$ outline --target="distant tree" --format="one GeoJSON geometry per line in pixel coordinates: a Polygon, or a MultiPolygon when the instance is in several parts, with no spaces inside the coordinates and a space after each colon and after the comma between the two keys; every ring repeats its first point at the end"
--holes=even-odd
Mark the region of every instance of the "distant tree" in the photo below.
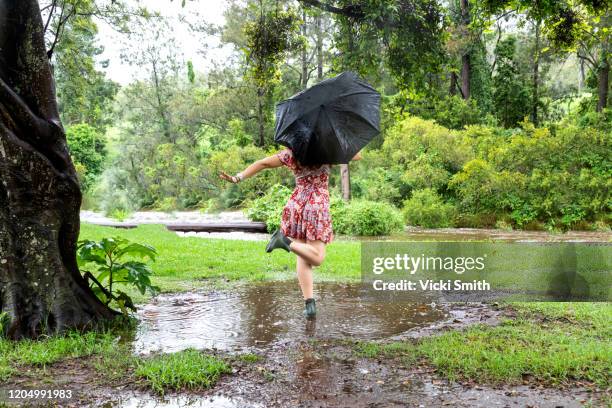
{"type": "MultiPolygon", "coordinates": [[[[65,126],[82,123],[86,123],[94,127],[100,132],[104,132],[106,127],[111,123],[113,101],[119,86],[106,78],[104,73],[96,69],[96,60],[104,50],[96,44],[97,27],[88,14],[87,16],[78,16],[67,22],[63,28],[62,39],[56,46],[52,60],[56,82],[60,114],[65,126]]],[[[102,67],[108,66],[108,61],[102,61],[102,67]]]]}
{"type": "Polygon", "coordinates": [[[482,5],[492,14],[507,14],[511,12],[519,12],[524,14],[531,22],[534,28],[535,43],[533,59],[532,94],[532,119],[537,119],[537,112],[539,101],[539,62],[542,51],[540,44],[542,36],[546,36],[554,47],[560,50],[574,51],[578,46],[578,57],[587,61],[598,78],[598,95],[597,110],[601,111],[606,107],[609,94],[610,57],[611,49],[611,32],[610,28],[612,7],[612,0],[545,0],[534,2],[530,0],[485,0],[482,5]]]}
{"type": "Polygon", "coordinates": [[[259,15],[253,20],[247,22],[244,27],[245,43],[244,51],[249,69],[248,76],[257,87],[258,105],[257,113],[259,125],[259,146],[265,146],[265,125],[268,118],[266,110],[266,99],[270,98],[274,86],[280,79],[280,67],[283,62],[287,52],[293,49],[304,48],[303,40],[299,35],[299,18],[294,9],[290,8],[284,10],[279,8],[277,3],[274,8],[269,6],[264,1],[260,1],[258,7],[259,15]]]}
{"type": "Polygon", "coordinates": [[[506,127],[514,127],[519,122],[523,120],[525,116],[529,114],[529,93],[525,85],[525,78],[520,75],[520,71],[515,59],[515,49],[516,39],[512,35],[499,42],[495,50],[496,71],[493,77],[493,97],[496,114],[501,124],[506,127]]]}
{"type": "Polygon", "coordinates": [[[162,18],[149,20],[143,20],[134,22],[130,35],[125,40],[121,53],[121,58],[130,65],[137,67],[145,79],[143,83],[134,85],[128,92],[135,103],[141,106],[142,112],[148,121],[156,126],[166,142],[175,143],[178,136],[173,127],[173,120],[168,102],[178,90],[175,85],[182,65],[179,60],[181,57],[173,39],[170,23],[162,18]]]}

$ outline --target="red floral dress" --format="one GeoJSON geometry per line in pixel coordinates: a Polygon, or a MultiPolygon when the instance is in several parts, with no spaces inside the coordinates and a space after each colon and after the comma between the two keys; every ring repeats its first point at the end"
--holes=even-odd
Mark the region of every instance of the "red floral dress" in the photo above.
{"type": "Polygon", "coordinates": [[[281,162],[295,173],[296,187],[283,210],[281,224],[281,229],[284,235],[291,238],[312,241],[319,240],[327,244],[333,240],[332,224],[330,212],[330,203],[328,187],[328,182],[330,170],[330,165],[312,166],[301,166],[294,157],[290,149],[284,149],[277,154],[281,162]]]}

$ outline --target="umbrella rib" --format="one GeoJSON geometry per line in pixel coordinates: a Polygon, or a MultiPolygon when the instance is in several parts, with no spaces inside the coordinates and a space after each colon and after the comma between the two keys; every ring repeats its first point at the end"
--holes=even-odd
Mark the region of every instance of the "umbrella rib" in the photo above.
{"type": "MultiPolygon", "coordinates": [[[[340,139],[332,122],[331,119],[328,114],[327,111],[323,110],[321,111],[326,113],[325,114],[325,115],[330,126],[330,127],[332,130],[337,141],[338,140],[339,142],[340,139]]],[[[350,139],[345,139],[345,140],[351,147],[354,151],[354,146],[350,139]]]]}
{"type": "Polygon", "coordinates": [[[376,127],[376,126],[363,116],[359,115],[352,111],[346,110],[336,110],[336,112],[343,112],[347,114],[355,117],[363,121],[364,122],[374,130],[379,133],[380,129],[376,127]]]}

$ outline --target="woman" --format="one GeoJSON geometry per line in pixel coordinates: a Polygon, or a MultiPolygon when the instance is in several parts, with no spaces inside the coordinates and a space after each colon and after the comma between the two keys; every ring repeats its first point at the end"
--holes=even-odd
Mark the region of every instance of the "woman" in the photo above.
{"type": "MultiPolygon", "coordinates": [[[[316,305],[313,296],[313,284],[312,267],[321,265],[325,258],[325,246],[333,240],[332,224],[330,215],[328,183],[330,169],[331,165],[307,166],[302,166],[294,157],[290,149],[285,149],[274,155],[257,161],[235,176],[230,176],[222,172],[219,177],[233,183],[238,183],[247,178],[252,177],[264,169],[277,168],[284,165],[291,169],[296,179],[296,187],[283,210],[281,228],[274,233],[266,248],[267,253],[278,248],[297,254],[297,262],[296,267],[298,279],[305,302],[305,309],[304,313],[307,318],[312,318],[316,316],[316,305]]],[[[359,160],[361,157],[359,153],[351,160],[359,160]]]]}

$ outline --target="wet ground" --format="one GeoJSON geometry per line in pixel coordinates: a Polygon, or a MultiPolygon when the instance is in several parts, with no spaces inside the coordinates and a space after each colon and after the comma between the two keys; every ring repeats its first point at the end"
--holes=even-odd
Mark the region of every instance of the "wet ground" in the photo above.
{"type": "MultiPolygon", "coordinates": [[[[117,392],[111,397],[96,400],[94,405],[109,407],[200,407],[204,408],[315,407],[508,407],[566,407],[597,406],[601,395],[582,388],[550,389],[537,385],[522,385],[494,387],[450,382],[437,376],[434,370],[422,361],[407,361],[395,356],[372,359],[356,356],[352,346],[356,339],[385,337],[390,341],[433,335],[448,330],[458,330],[475,323],[496,324],[510,313],[485,305],[467,304],[448,307],[412,306],[413,311],[402,310],[411,314],[416,324],[405,323],[406,332],[389,327],[390,312],[361,322],[368,330],[345,333],[343,317],[353,322],[360,322],[359,301],[349,298],[356,293],[351,286],[329,286],[320,290],[323,298],[327,291],[335,290],[354,306],[355,316],[347,314],[344,307],[338,308],[335,300],[324,302],[330,309],[324,316],[323,311],[318,318],[320,325],[328,330],[309,332],[303,319],[287,318],[285,329],[270,333],[260,332],[243,343],[250,344],[259,337],[265,341],[256,352],[261,358],[259,362],[234,366],[234,375],[223,377],[214,389],[197,395],[171,394],[162,398],[138,391],[117,392]]],[[[193,325],[175,326],[177,334],[197,331],[193,325]]],[[[218,343],[229,347],[236,344],[235,340],[218,337],[218,343]]],[[[156,307],[175,309],[169,297],[156,307]]],[[[142,342],[144,337],[153,336],[154,331],[143,331],[135,342],[142,342]]],[[[204,331],[221,331],[212,324],[200,329],[204,331]]],[[[263,293],[254,290],[250,296],[266,297],[263,293]]],[[[159,316],[160,327],[166,324],[167,318],[159,316]]],[[[281,320],[290,311],[280,311],[281,320]]],[[[168,344],[171,339],[162,339],[159,344],[168,344]]],[[[279,289],[266,294],[281,295],[279,289]]],[[[276,301],[274,309],[283,310],[276,301]]],[[[199,295],[192,298],[205,302],[199,295]]],[[[246,301],[235,295],[238,302],[246,301]]],[[[291,297],[280,296],[286,301],[291,297]]],[[[253,298],[249,302],[259,302],[253,298]]]]}
{"type": "Polygon", "coordinates": [[[214,389],[199,395],[172,394],[162,398],[139,392],[115,393],[112,398],[96,401],[101,406],[134,407],[201,407],[205,408],[316,407],[580,407],[592,400],[593,395],[585,388],[549,389],[535,385],[508,386],[494,387],[454,383],[441,378],[424,362],[407,362],[398,357],[372,359],[357,357],[352,346],[359,340],[393,341],[414,339],[438,334],[447,330],[458,330],[476,323],[496,325],[511,312],[482,304],[435,305],[422,298],[421,303],[388,303],[384,305],[361,299],[358,285],[336,284],[317,284],[319,313],[315,321],[306,321],[301,315],[302,304],[296,281],[240,286],[231,292],[192,293],[161,296],[154,302],[141,308],[139,315],[142,322],[133,341],[135,352],[142,353],[156,351],[171,352],[189,347],[220,350],[232,354],[250,352],[262,357],[259,362],[234,366],[234,374],[223,378],[214,389]]]}
{"type": "MultiPolygon", "coordinates": [[[[140,309],[139,316],[142,322],[134,337],[122,339],[133,342],[136,353],[170,352],[192,347],[232,360],[233,374],[224,376],[210,391],[171,393],[161,398],[146,391],[129,379],[122,379],[114,383],[105,381],[82,360],[76,359],[49,367],[47,374],[53,381],[53,387],[72,389],[76,397],[70,401],[55,401],[55,406],[80,407],[86,406],[139,408],[160,407],[240,408],[347,407],[558,407],[601,406],[602,392],[575,385],[562,389],[546,388],[527,379],[523,385],[505,385],[497,387],[475,384],[450,382],[438,376],[426,361],[408,361],[399,355],[376,358],[361,357],[355,353],[355,342],[361,340],[385,342],[416,339],[450,330],[459,330],[476,323],[494,325],[513,315],[511,311],[484,304],[434,305],[424,299],[419,303],[378,304],[362,300],[357,285],[317,284],[319,313],[315,321],[307,321],[300,315],[302,307],[296,281],[240,286],[231,291],[164,295],[140,309]],[[235,357],[246,352],[257,354],[260,360],[250,363],[235,357]]],[[[14,388],[49,388],[49,384],[31,384],[27,376],[7,386],[14,388]]]]}
{"type": "Polygon", "coordinates": [[[302,315],[303,305],[297,281],[282,281],[269,283],[245,285],[230,291],[203,293],[185,293],[159,296],[150,303],[140,308],[138,315],[141,320],[134,343],[136,353],[147,353],[152,351],[171,352],[189,348],[214,348],[231,351],[266,346],[274,343],[283,344],[306,338],[323,339],[352,338],[366,340],[378,340],[398,335],[416,327],[422,327],[443,319],[448,313],[441,308],[422,299],[419,303],[382,303],[361,299],[359,285],[326,283],[318,284],[315,296],[317,300],[318,314],[316,321],[307,322],[302,315]]]}

